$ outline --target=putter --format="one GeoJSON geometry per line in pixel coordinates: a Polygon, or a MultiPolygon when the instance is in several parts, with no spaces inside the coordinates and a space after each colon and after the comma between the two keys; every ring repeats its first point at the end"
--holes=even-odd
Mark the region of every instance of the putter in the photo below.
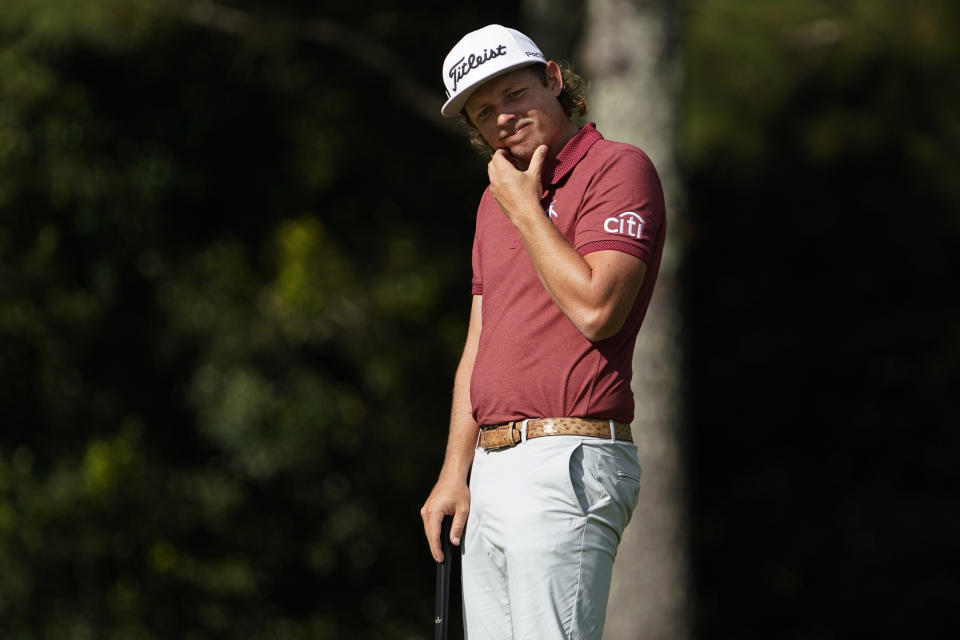
{"type": "Polygon", "coordinates": [[[451,542],[449,537],[452,520],[452,516],[445,516],[442,521],[441,528],[441,542],[444,560],[436,564],[436,588],[435,611],[435,640],[446,640],[447,636],[451,571],[453,555],[451,542]]]}

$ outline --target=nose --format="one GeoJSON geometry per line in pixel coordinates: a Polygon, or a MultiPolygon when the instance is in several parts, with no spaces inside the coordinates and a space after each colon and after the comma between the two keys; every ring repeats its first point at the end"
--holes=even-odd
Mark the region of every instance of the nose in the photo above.
{"type": "Polygon", "coordinates": [[[513,122],[516,118],[516,115],[511,111],[505,110],[502,106],[498,113],[497,118],[497,123],[499,127],[504,128],[509,128],[513,122]]]}

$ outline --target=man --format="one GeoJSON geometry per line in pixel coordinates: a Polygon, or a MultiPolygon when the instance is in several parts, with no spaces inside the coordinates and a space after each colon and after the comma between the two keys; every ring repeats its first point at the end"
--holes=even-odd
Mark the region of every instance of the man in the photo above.
{"type": "Polygon", "coordinates": [[[487,168],[490,183],[479,203],[473,251],[473,298],[466,344],[456,373],[447,449],[438,481],[420,512],[433,559],[442,561],[440,532],[443,515],[452,515],[451,542],[461,546],[464,622],[469,639],[601,638],[612,568],[620,538],[636,504],[640,471],[630,429],[635,405],[630,387],[632,353],[658,271],[666,229],[662,189],[654,167],[642,150],[604,139],[591,122],[579,128],[572,118],[587,112],[580,78],[546,58],[531,40],[518,31],[493,24],[465,35],[447,56],[442,70],[448,98],[441,113],[463,118],[493,153],[487,168]]]}

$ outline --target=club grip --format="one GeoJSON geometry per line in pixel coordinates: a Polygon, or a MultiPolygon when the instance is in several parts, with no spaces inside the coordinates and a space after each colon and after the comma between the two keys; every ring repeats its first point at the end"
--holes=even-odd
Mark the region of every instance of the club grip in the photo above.
{"type": "Polygon", "coordinates": [[[452,522],[452,516],[444,516],[441,525],[441,546],[444,558],[442,562],[437,563],[436,570],[436,589],[435,612],[435,640],[447,640],[451,571],[453,554],[450,539],[450,530],[452,522]]]}

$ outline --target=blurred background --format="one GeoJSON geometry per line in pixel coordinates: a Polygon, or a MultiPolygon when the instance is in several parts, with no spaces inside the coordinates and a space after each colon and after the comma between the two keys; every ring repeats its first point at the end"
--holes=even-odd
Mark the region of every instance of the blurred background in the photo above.
{"type": "Polygon", "coordinates": [[[672,251],[652,313],[671,311],[666,363],[640,376],[675,379],[662,425],[673,444],[678,529],[670,537],[684,560],[671,579],[681,604],[659,607],[657,583],[618,589],[615,599],[667,612],[675,621],[612,623],[618,638],[760,638],[953,637],[960,584],[954,558],[958,538],[956,389],[960,356],[960,302],[953,279],[960,265],[960,4],[946,0],[740,0],[432,3],[277,0],[4,0],[0,25],[0,637],[14,639],[312,639],[432,637],[434,573],[418,512],[441,466],[453,376],[470,306],[470,244],[486,163],[440,113],[440,61],[463,33],[495,21],[531,34],[548,55],[590,72],[600,107],[589,115],[611,139],[650,103],[669,116],[631,123],[667,182],[672,251]],[[602,98],[639,64],[659,72],[660,88],[613,99],[602,98]],[[630,59],[655,43],[653,61],[630,59]],[[648,31],[627,29],[641,13],[648,31]]]}

